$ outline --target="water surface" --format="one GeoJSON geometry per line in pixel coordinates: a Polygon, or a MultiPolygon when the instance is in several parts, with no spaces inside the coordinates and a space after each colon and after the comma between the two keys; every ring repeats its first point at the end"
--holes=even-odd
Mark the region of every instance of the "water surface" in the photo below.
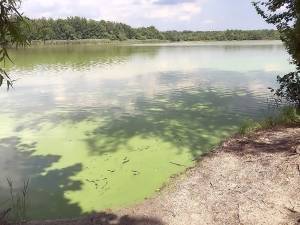
{"type": "Polygon", "coordinates": [[[8,92],[2,87],[0,91],[1,108],[0,113],[0,202],[8,203],[9,193],[6,177],[12,178],[16,187],[21,187],[23,179],[30,178],[30,189],[28,205],[28,217],[36,219],[74,217],[109,208],[115,209],[137,203],[154,194],[173,175],[194,164],[195,159],[218,144],[221,140],[236,132],[241,122],[248,118],[260,119],[273,113],[268,104],[269,94],[267,88],[275,85],[276,76],[291,69],[283,46],[277,42],[216,42],[208,43],[119,46],[83,46],[79,45],[22,49],[10,52],[16,65],[9,65],[8,69],[12,77],[17,80],[14,89],[8,92]]]}

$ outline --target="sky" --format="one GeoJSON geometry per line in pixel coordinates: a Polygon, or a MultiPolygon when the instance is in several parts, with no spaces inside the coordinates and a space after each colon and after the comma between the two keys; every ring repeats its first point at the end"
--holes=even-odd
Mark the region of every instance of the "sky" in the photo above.
{"type": "Polygon", "coordinates": [[[69,16],[79,16],[97,20],[106,20],[125,23],[134,27],[149,26],[153,25],[160,30],[215,30],[238,29],[254,29],[275,28],[270,25],[266,24],[262,18],[257,14],[254,8],[251,4],[251,0],[23,0],[22,9],[25,15],[31,18],[49,17],[56,18],[65,18],[69,16]]]}

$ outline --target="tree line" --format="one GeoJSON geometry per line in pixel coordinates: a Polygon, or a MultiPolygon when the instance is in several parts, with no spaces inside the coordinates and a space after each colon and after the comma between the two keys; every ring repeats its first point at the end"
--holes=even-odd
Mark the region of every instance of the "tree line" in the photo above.
{"type": "Polygon", "coordinates": [[[26,23],[20,24],[23,35],[30,41],[33,40],[67,40],[90,39],[100,39],[119,40],[121,41],[134,39],[139,40],[147,40],[152,39],[174,41],[205,41],[248,40],[279,40],[280,38],[279,32],[275,30],[252,30],[248,31],[240,30],[212,31],[169,31],[161,32],[153,26],[148,27],[134,28],[126,24],[101,20],[102,21],[97,21],[79,17],[70,17],[66,19],[53,19],[49,18],[33,19],[25,18],[26,23]]]}

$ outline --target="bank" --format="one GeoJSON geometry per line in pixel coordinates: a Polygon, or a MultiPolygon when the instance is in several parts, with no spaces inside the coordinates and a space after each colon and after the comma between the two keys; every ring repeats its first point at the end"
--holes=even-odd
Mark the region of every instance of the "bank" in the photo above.
{"type": "Polygon", "coordinates": [[[92,225],[96,224],[103,225],[188,225],[211,224],[300,224],[300,124],[285,126],[278,126],[265,130],[261,130],[245,135],[238,135],[226,141],[213,151],[204,157],[192,168],[172,180],[170,184],[154,197],[138,205],[117,211],[107,211],[84,218],[68,220],[48,221],[35,221],[29,222],[25,225],[92,225]]]}

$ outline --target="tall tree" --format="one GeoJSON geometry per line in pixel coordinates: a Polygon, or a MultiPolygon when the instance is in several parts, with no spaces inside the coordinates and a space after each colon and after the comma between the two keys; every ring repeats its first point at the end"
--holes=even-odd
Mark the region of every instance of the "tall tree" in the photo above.
{"type": "Polygon", "coordinates": [[[11,60],[8,55],[7,48],[11,45],[17,45],[15,46],[24,45],[27,43],[25,39],[24,35],[22,35],[21,27],[21,23],[23,19],[22,15],[18,12],[21,1],[19,0],[0,0],[0,64],[1,62],[0,69],[0,87],[5,81],[8,88],[12,85],[12,81],[7,73],[4,68],[7,60],[11,60]]]}
{"type": "Polygon", "coordinates": [[[287,74],[282,77],[278,76],[278,81],[280,86],[277,90],[273,90],[277,96],[282,97],[295,104],[300,108],[300,0],[264,0],[262,1],[257,1],[253,2],[254,5],[257,11],[267,22],[276,26],[281,35],[281,38],[285,45],[288,51],[292,58],[292,63],[296,64],[296,71],[287,74]]]}

